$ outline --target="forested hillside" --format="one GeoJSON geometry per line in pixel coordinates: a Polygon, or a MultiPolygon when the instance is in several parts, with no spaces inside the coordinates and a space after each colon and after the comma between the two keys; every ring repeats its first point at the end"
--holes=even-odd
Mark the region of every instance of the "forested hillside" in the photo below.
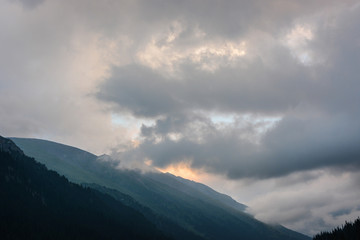
{"type": "Polygon", "coordinates": [[[64,177],[53,171],[49,171],[45,166],[24,155],[20,149],[10,140],[0,137],[0,239],[168,239],[162,233],[140,213],[122,204],[111,197],[95,190],[71,183],[64,177]]]}
{"type": "Polygon", "coordinates": [[[345,222],[345,223],[342,227],[338,227],[329,232],[323,232],[319,234],[318,234],[312,239],[315,240],[360,240],[360,217],[353,222],[345,222]]]}
{"type": "Polygon", "coordinates": [[[186,239],[231,240],[229,239],[262,240],[307,240],[312,238],[279,226],[269,225],[259,221],[243,211],[246,207],[227,196],[219,193],[204,185],[169,174],[154,172],[142,173],[136,170],[120,169],[115,168],[109,161],[102,161],[96,156],[80,149],[58,143],[37,139],[11,138],[15,143],[26,153],[53,170],[65,176],[72,181],[79,184],[85,184],[113,197],[143,213],[146,217],[162,231],[178,240],[186,239]],[[123,194],[131,196],[131,198],[137,203],[132,205],[131,201],[123,201],[123,194]]]}

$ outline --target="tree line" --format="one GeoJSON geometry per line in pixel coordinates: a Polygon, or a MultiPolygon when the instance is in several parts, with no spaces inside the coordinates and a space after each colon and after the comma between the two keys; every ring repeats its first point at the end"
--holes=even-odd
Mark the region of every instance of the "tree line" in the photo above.
{"type": "Polygon", "coordinates": [[[345,223],[342,227],[338,227],[328,232],[322,232],[314,236],[313,240],[360,240],[360,217],[359,217],[353,222],[345,222],[345,223]]]}

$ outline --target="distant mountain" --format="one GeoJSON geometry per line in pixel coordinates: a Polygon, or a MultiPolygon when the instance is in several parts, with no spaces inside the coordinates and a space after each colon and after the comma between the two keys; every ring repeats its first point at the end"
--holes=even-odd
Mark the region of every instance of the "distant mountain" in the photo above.
{"type": "Polygon", "coordinates": [[[53,171],[49,171],[44,165],[25,155],[11,140],[0,137],[0,239],[102,239],[171,239],[166,237],[150,222],[140,213],[116,200],[112,197],[95,190],[71,183],[64,177],[53,171]]]}
{"type": "MultiPolygon", "coordinates": [[[[221,194],[202,184],[168,174],[154,172],[143,174],[137,171],[115,169],[110,162],[98,160],[97,156],[73,147],[47,141],[35,139],[11,138],[24,152],[58,173],[65,176],[75,183],[85,184],[110,195],[119,200],[124,199],[123,194],[132,198],[122,202],[140,211],[161,230],[172,232],[161,223],[169,224],[184,234],[188,234],[194,238],[213,239],[242,239],[283,240],[287,239],[300,240],[309,240],[309,237],[280,226],[271,226],[263,223],[242,211],[247,207],[237,202],[227,195],[221,194]],[[134,201],[136,206],[128,203],[134,201]]],[[[185,239],[174,234],[173,238],[185,239]]]]}

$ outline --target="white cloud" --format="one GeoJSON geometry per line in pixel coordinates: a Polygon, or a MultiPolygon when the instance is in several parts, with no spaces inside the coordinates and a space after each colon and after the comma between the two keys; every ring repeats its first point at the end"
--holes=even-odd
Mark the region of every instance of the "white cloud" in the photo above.
{"type": "Polygon", "coordinates": [[[165,75],[170,74],[170,77],[176,77],[179,73],[181,77],[179,66],[184,63],[184,62],[199,65],[200,69],[213,72],[222,66],[234,66],[240,58],[246,55],[246,42],[241,40],[235,41],[208,38],[207,33],[200,29],[198,26],[194,27],[178,21],[175,21],[169,25],[167,31],[153,34],[149,42],[145,44],[144,49],[140,49],[137,53],[137,57],[140,63],[165,74],[165,75]],[[182,38],[182,34],[187,35],[182,38]]]}
{"type": "Polygon", "coordinates": [[[283,177],[258,181],[258,180],[247,179],[230,181],[220,176],[203,176],[200,180],[208,182],[209,185],[219,191],[233,196],[236,200],[245,204],[249,207],[247,211],[258,219],[270,223],[281,223],[287,227],[311,236],[322,231],[331,230],[347,221],[355,220],[359,215],[359,204],[357,200],[360,196],[357,184],[354,180],[358,174],[357,172],[349,173],[334,172],[329,170],[317,170],[299,173],[296,173],[283,177]]]}
{"type": "Polygon", "coordinates": [[[308,41],[309,42],[314,38],[314,34],[311,28],[311,26],[300,25],[296,25],[285,37],[285,41],[284,39],[285,44],[290,50],[294,57],[298,59],[299,61],[305,65],[309,65],[314,63],[314,57],[312,52],[308,45],[308,41]]]}

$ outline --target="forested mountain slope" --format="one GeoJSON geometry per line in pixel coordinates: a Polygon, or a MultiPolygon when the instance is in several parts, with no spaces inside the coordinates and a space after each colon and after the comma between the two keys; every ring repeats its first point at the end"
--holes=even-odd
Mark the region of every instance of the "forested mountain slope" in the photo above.
{"type": "Polygon", "coordinates": [[[300,240],[310,239],[309,237],[279,226],[272,226],[262,223],[243,211],[246,207],[227,196],[219,193],[204,185],[174,176],[170,174],[156,173],[149,173],[143,174],[138,171],[116,169],[108,162],[99,161],[96,156],[76,148],[52,142],[35,139],[25,139],[13,138],[14,142],[25,152],[50,168],[67,177],[72,181],[90,186],[97,186],[97,189],[116,197],[117,193],[128,195],[141,205],[149,209],[155,214],[172,222],[194,235],[207,239],[242,239],[283,240],[287,239],[300,240]]]}
{"type": "Polygon", "coordinates": [[[7,239],[171,239],[166,237],[150,222],[140,213],[131,208],[124,205],[110,196],[89,188],[85,188],[69,181],[54,171],[50,171],[43,165],[26,156],[11,140],[0,137],[0,239],[7,239]]]}

